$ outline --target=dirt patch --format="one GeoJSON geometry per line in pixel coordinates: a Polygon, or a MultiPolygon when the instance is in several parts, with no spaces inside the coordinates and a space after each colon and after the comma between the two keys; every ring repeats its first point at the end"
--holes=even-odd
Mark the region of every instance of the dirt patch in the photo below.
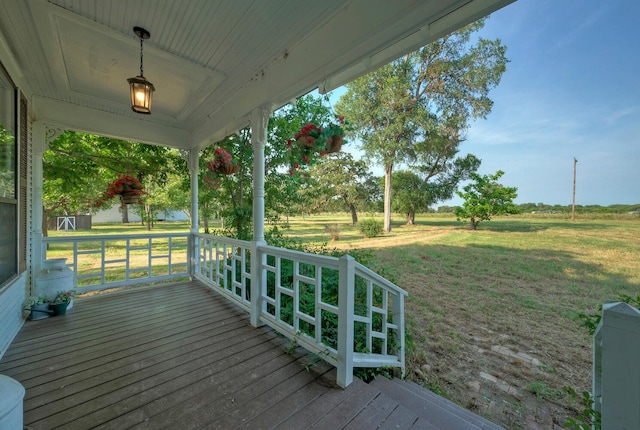
{"type": "Polygon", "coordinates": [[[523,312],[515,303],[509,311],[509,302],[492,304],[489,296],[483,300],[485,310],[471,297],[457,297],[456,291],[449,286],[431,283],[417,275],[403,274],[400,283],[411,293],[406,308],[409,330],[416,348],[407,360],[409,378],[453,400],[462,406],[508,428],[550,429],[555,425],[562,426],[568,417],[578,413],[562,389],[566,385],[586,389],[590,380],[591,352],[585,335],[576,327],[555,327],[541,319],[531,321],[531,312],[523,312]]]}

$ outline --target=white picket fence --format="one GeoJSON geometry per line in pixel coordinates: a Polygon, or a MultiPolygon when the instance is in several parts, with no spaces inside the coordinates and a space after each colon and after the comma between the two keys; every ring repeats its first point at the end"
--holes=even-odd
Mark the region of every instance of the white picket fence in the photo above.
{"type": "Polygon", "coordinates": [[[405,368],[404,303],[406,292],[346,255],[340,258],[301,252],[212,235],[183,233],[179,234],[153,234],[55,237],[43,239],[46,260],[46,249],[57,251],[55,257],[68,257],[67,265],[75,272],[78,293],[124,286],[194,277],[247,311],[254,326],[266,324],[337,368],[337,383],[345,388],[353,381],[353,367],[394,367],[405,368]]]}

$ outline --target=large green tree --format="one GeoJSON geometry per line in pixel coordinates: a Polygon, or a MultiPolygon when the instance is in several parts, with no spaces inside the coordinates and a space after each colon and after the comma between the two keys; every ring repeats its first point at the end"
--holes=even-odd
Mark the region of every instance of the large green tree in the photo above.
{"type": "Polygon", "coordinates": [[[357,210],[367,210],[379,196],[379,187],[365,162],[361,160],[355,160],[350,153],[340,152],[328,156],[310,168],[311,176],[317,183],[314,192],[314,209],[322,208],[346,210],[351,214],[352,224],[356,225],[358,221],[357,210]]]}
{"type": "Polygon", "coordinates": [[[395,191],[392,206],[393,211],[405,214],[407,224],[415,224],[415,213],[424,212],[437,202],[450,199],[454,194],[460,182],[469,178],[471,174],[479,168],[481,161],[471,153],[466,156],[413,166],[413,170],[418,173],[406,171],[394,172],[392,176],[392,186],[395,191]]]}
{"type": "Polygon", "coordinates": [[[426,184],[420,176],[413,172],[409,171],[397,171],[392,173],[392,187],[396,190],[392,204],[392,211],[405,214],[407,224],[415,224],[415,213],[426,213],[432,203],[432,197],[426,184]]]}
{"type": "MultiPolygon", "coordinates": [[[[94,213],[99,209],[119,203],[123,210],[123,221],[127,221],[127,207],[120,200],[98,201],[110,182],[116,180],[119,174],[129,174],[135,176],[144,183],[154,184],[154,189],[158,192],[166,183],[173,164],[167,161],[172,158],[171,149],[83,133],[67,131],[55,139],[49,146],[43,157],[43,202],[44,208],[43,229],[46,233],[46,221],[48,216],[57,214],[94,213]]],[[[149,193],[145,198],[153,198],[154,194],[149,193]]]]}
{"type": "Polygon", "coordinates": [[[456,208],[455,213],[458,219],[470,219],[470,229],[476,230],[481,221],[490,220],[492,216],[509,213],[514,214],[519,212],[517,206],[512,202],[517,196],[517,188],[513,187],[505,187],[497,181],[505,174],[500,170],[494,174],[482,175],[473,172],[471,175],[472,182],[463,187],[463,191],[455,191],[464,201],[463,206],[456,208]]]}
{"type": "Polygon", "coordinates": [[[492,102],[488,96],[489,91],[498,84],[506,68],[506,48],[500,41],[473,37],[474,33],[484,26],[484,20],[480,20],[397,60],[347,85],[347,91],[336,106],[336,111],[349,119],[354,130],[361,139],[363,149],[368,158],[381,164],[385,170],[384,228],[387,232],[391,230],[391,208],[392,172],[396,165],[406,163],[430,163],[430,167],[436,171],[455,156],[464,133],[472,119],[486,117],[491,110],[492,102]]]}

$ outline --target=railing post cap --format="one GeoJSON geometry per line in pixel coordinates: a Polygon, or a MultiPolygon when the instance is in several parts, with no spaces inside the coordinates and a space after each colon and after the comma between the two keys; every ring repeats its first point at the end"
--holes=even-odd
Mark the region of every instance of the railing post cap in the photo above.
{"type": "Polygon", "coordinates": [[[605,312],[610,313],[614,313],[627,315],[632,316],[640,316],[640,310],[636,309],[628,304],[623,302],[612,302],[603,304],[603,315],[605,312]]]}
{"type": "Polygon", "coordinates": [[[344,254],[341,258],[340,256],[340,260],[352,261],[356,261],[355,260],[352,256],[348,254],[344,254]]]}

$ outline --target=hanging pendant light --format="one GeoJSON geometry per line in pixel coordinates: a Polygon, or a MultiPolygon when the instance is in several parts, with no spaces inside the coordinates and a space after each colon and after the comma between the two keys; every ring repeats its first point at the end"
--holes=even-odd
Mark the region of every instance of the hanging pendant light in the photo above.
{"type": "Polygon", "coordinates": [[[142,114],[151,114],[152,97],[155,90],[154,85],[143,76],[143,41],[150,38],[150,33],[144,29],[137,26],[133,28],[134,33],[140,38],[140,75],[132,78],[127,79],[130,86],[131,106],[133,111],[142,114]]]}

